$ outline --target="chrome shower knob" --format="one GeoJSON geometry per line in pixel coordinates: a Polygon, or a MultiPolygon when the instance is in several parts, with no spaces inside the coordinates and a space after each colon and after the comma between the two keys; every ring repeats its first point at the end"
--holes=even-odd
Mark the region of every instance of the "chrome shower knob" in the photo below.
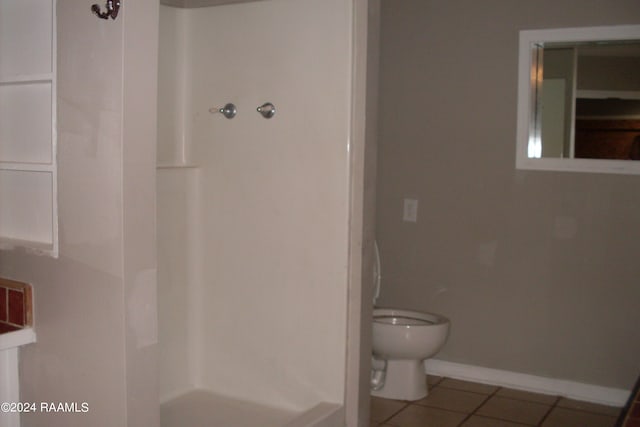
{"type": "Polygon", "coordinates": [[[227,103],[225,106],[219,109],[219,112],[224,115],[227,119],[231,119],[235,117],[237,113],[237,109],[233,103],[227,103]]]}
{"type": "Polygon", "coordinates": [[[227,103],[224,107],[218,108],[214,107],[209,109],[210,114],[211,113],[220,113],[226,117],[227,119],[231,119],[235,117],[237,113],[237,111],[236,106],[232,103],[227,103]]]}
{"type": "Polygon", "coordinates": [[[258,107],[257,106],[257,110],[265,119],[269,119],[274,116],[276,111],[275,106],[271,103],[268,102],[258,107]]]}

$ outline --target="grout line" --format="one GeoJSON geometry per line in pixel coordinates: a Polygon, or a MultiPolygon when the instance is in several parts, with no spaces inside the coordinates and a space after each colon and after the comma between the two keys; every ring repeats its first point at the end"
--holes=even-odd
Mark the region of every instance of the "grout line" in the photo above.
{"type": "MultiPolygon", "coordinates": [[[[523,398],[515,398],[507,396],[498,396],[505,399],[538,404],[548,406],[548,409],[538,423],[532,427],[541,427],[549,417],[553,410],[557,408],[563,408],[578,413],[585,413],[594,415],[607,416],[616,419],[612,415],[572,408],[565,408],[558,406],[563,397],[556,395],[553,403],[549,404],[523,398]]],[[[468,390],[458,390],[485,396],[485,399],[473,410],[464,417],[456,427],[462,427],[471,417],[475,415],[490,419],[505,421],[504,419],[486,415],[478,414],[478,411],[492,398],[498,395],[501,390],[508,389],[508,387],[496,386],[495,390],[489,394],[473,392],[468,390]]],[[[389,423],[391,419],[412,405],[425,406],[409,401],[402,401],[404,405],[382,421],[376,423],[379,426],[389,423]]],[[[435,383],[428,385],[429,390],[432,391],[438,388],[449,389],[441,385],[448,377],[443,376],[435,383]]],[[[532,425],[514,421],[508,421],[516,424],[526,426],[532,426],[532,425]]],[[[448,410],[441,408],[434,407],[434,408],[451,412],[460,413],[465,413],[457,411],[448,410]]]]}
{"type": "MultiPolygon", "coordinates": [[[[596,415],[614,417],[618,417],[623,408],[614,407],[619,410],[619,411],[618,415],[613,415],[608,413],[600,412],[596,410],[583,409],[571,407],[563,406],[559,406],[559,403],[561,399],[562,401],[562,397],[560,396],[557,403],[556,404],[557,407],[561,409],[584,413],[594,415],[596,415]]],[[[610,406],[608,405],[602,405],[605,406],[610,406]]]]}
{"type": "Polygon", "coordinates": [[[429,391],[434,389],[435,388],[436,388],[443,382],[445,378],[443,377],[438,377],[439,379],[434,382],[435,383],[430,384],[428,378],[427,381],[427,388],[429,391]]]}
{"type": "MultiPolygon", "coordinates": [[[[553,403],[546,403],[535,400],[514,397],[508,396],[497,396],[498,398],[513,401],[530,403],[536,405],[540,405],[550,407],[554,407],[557,403],[560,397],[558,396],[553,396],[557,400],[553,403]]],[[[587,411],[582,411],[585,412],[587,411]]]]}
{"type": "Polygon", "coordinates": [[[519,426],[526,427],[538,427],[537,425],[525,424],[521,422],[509,420],[507,420],[503,418],[499,418],[495,416],[485,415],[476,415],[479,417],[491,420],[494,420],[499,421],[504,423],[505,422],[519,426]]]}
{"type": "Polygon", "coordinates": [[[539,422],[537,426],[539,427],[542,426],[551,413],[557,406],[561,398],[560,396],[556,396],[555,402],[551,405],[549,409],[542,418],[539,422]]]}
{"type": "Polygon", "coordinates": [[[394,417],[411,405],[411,402],[405,401],[403,401],[405,405],[396,411],[391,415],[382,421],[377,424],[380,425],[380,426],[387,423],[388,422],[394,417]]]}
{"type": "Polygon", "coordinates": [[[463,424],[473,416],[474,412],[468,414],[467,415],[458,425],[458,427],[462,426],[463,424]]]}
{"type": "MultiPolygon", "coordinates": [[[[458,426],[459,427],[461,426],[467,421],[474,415],[476,415],[477,411],[482,407],[494,396],[498,393],[498,391],[502,389],[503,388],[499,386],[490,394],[486,395],[486,398],[472,411],[464,418],[458,426]]],[[[479,394],[481,393],[476,393],[479,394]]]]}

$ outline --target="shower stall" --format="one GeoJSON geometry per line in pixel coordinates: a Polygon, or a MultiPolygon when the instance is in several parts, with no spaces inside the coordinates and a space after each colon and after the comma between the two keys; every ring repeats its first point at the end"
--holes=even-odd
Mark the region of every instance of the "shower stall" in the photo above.
{"type": "Polygon", "coordinates": [[[162,5],[160,11],[157,177],[159,350],[161,414],[162,427],[200,425],[227,426],[344,426],[344,401],[346,392],[349,261],[351,114],[352,110],[353,4],[342,0],[270,0],[208,7],[187,8],[162,5]],[[274,107],[269,115],[257,110],[267,102],[274,107]],[[235,105],[235,115],[223,113],[227,103],[235,105]]]}

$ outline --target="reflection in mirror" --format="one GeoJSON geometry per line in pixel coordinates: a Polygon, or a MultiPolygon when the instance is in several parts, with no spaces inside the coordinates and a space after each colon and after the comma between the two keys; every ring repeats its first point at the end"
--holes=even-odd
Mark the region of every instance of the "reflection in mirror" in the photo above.
{"type": "Polygon", "coordinates": [[[640,64],[640,26],[620,26],[546,30],[522,31],[520,37],[520,57],[517,167],[527,169],[565,170],[620,173],[640,173],[640,157],[640,64]]]}
{"type": "Polygon", "coordinates": [[[537,63],[538,73],[542,75],[542,89],[538,90],[536,103],[540,106],[541,134],[541,157],[611,159],[630,160],[633,140],[640,135],[640,45],[637,41],[625,42],[616,42],[548,43],[543,46],[542,60],[537,63]]]}

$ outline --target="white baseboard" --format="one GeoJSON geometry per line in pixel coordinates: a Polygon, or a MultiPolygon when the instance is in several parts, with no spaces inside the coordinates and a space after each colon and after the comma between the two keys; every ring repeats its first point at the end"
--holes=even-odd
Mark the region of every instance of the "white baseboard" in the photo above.
{"type": "Polygon", "coordinates": [[[576,382],[567,380],[549,378],[509,371],[493,369],[444,361],[435,359],[430,359],[425,362],[425,371],[430,375],[442,376],[481,383],[501,386],[510,388],[539,393],[557,395],[573,399],[601,404],[620,407],[624,406],[630,394],[630,390],[626,390],[576,382]]]}

